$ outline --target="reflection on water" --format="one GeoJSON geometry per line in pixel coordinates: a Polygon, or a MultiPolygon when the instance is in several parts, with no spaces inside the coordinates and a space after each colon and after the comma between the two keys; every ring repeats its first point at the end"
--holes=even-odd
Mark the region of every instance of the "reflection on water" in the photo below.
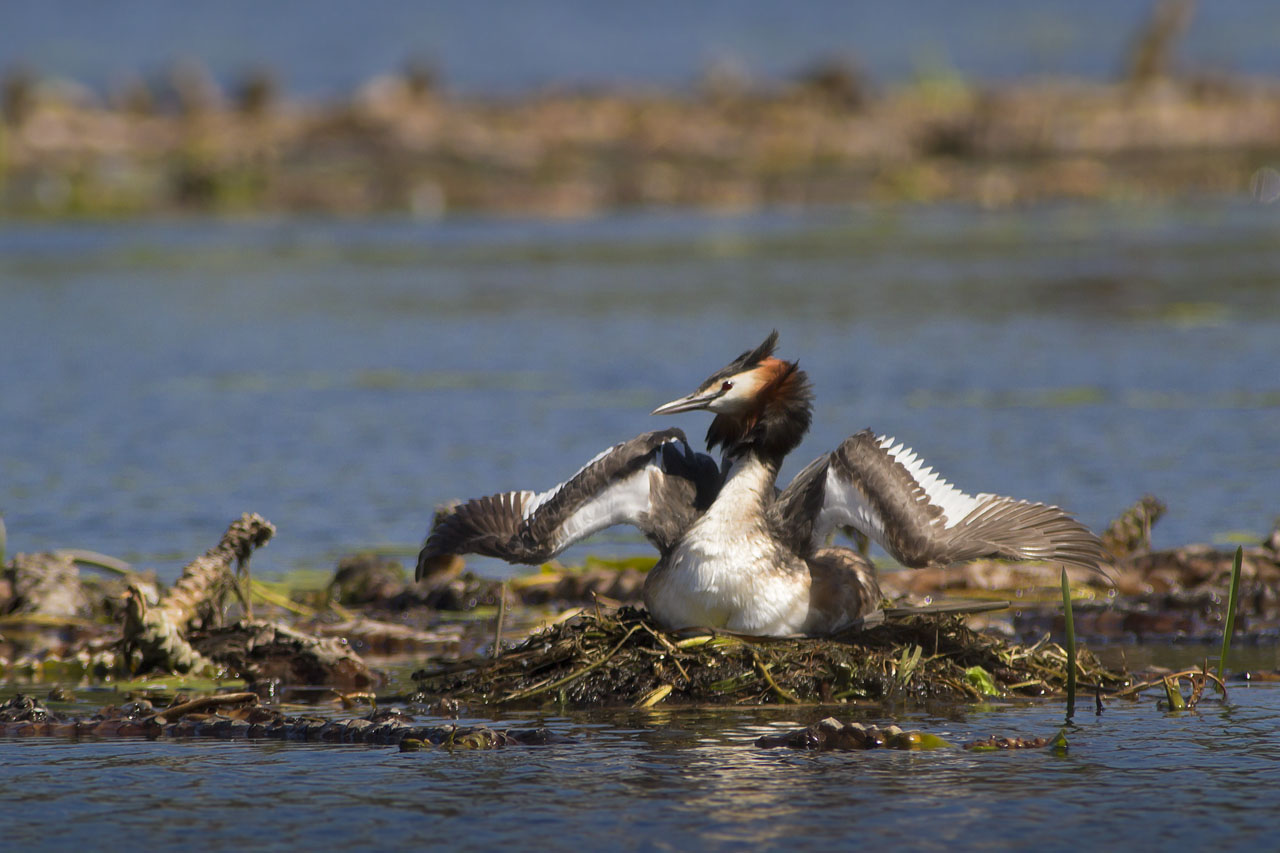
{"type": "MultiPolygon", "coordinates": [[[[1,743],[0,786],[7,802],[0,825],[10,843],[55,850],[99,845],[104,829],[163,848],[248,846],[275,849],[362,844],[393,848],[426,845],[478,851],[510,844],[521,848],[726,849],[748,844],[773,849],[828,849],[837,844],[908,845],[913,849],[975,847],[1148,849],[1165,845],[1249,847],[1273,838],[1276,785],[1280,784],[1280,741],[1275,736],[1280,687],[1233,686],[1230,706],[1207,704],[1197,713],[1163,714],[1149,700],[1111,703],[1102,716],[1083,715],[1068,732],[1070,751],[1062,757],[1047,750],[978,754],[958,750],[813,754],[754,748],[756,736],[814,722],[822,711],[669,712],[518,719],[516,725],[544,723],[575,738],[576,744],[474,753],[401,753],[386,747],[227,742],[69,742],[37,740],[1,743]]],[[[907,716],[898,722],[944,736],[955,744],[990,735],[1051,736],[1061,724],[1060,705],[907,716]]]]}
{"type": "MultiPolygon", "coordinates": [[[[944,207],[764,214],[736,219],[685,214],[633,215],[564,223],[474,220],[426,224],[407,222],[13,226],[0,233],[0,287],[5,348],[24,357],[0,359],[0,502],[13,550],[84,547],[133,558],[172,576],[186,557],[204,551],[243,510],[264,513],[281,531],[261,558],[261,570],[333,565],[335,554],[363,546],[415,547],[437,502],[502,488],[547,488],[605,446],[651,428],[678,424],[698,440],[705,417],[649,418],[651,407],[681,393],[776,326],[784,355],[800,359],[818,391],[813,431],[782,476],[866,425],[900,438],[961,486],[1061,503],[1097,529],[1146,491],[1164,498],[1171,510],[1155,531],[1158,545],[1177,545],[1237,530],[1261,537],[1276,514],[1280,339],[1280,209],[1220,202],[1175,209],[1066,205],[999,213],[944,207]]],[[[607,540],[610,552],[645,548],[626,535],[607,540]]],[[[504,565],[478,562],[482,572],[505,572],[504,565]]]]}

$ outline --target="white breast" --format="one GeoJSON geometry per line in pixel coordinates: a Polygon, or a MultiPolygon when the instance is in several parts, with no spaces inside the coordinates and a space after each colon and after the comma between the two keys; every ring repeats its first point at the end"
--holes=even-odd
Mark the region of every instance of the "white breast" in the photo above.
{"type": "Polygon", "coordinates": [[[655,569],[645,585],[646,604],[657,619],[670,628],[693,627],[718,627],[754,634],[787,634],[797,632],[808,611],[808,574],[802,565],[790,565],[796,559],[771,539],[764,524],[762,495],[773,492],[773,474],[767,467],[750,457],[731,470],[725,485],[709,511],[694,524],[665,564],[655,569]]]}

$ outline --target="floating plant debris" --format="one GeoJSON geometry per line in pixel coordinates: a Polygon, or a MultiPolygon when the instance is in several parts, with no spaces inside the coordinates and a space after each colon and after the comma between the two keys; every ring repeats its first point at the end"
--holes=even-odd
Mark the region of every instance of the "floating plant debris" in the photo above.
{"type": "Polygon", "coordinates": [[[881,727],[853,722],[843,724],[834,718],[827,718],[808,727],[777,735],[765,735],[755,741],[756,747],[767,748],[784,747],[817,751],[843,751],[866,750],[881,748],[904,750],[933,749],[950,746],[948,742],[938,736],[917,731],[905,731],[895,725],[881,727]]]}
{"type": "Polygon", "coordinates": [[[148,700],[137,700],[118,706],[110,706],[93,715],[78,717],[57,714],[33,697],[19,694],[0,706],[0,737],[24,737],[47,736],[74,738],[142,737],[150,739],[169,738],[263,739],[395,745],[409,743],[409,749],[435,747],[450,749],[486,749],[518,745],[545,745],[569,740],[544,728],[516,729],[495,729],[484,726],[414,726],[405,721],[402,714],[394,709],[376,711],[365,717],[337,720],[288,715],[259,703],[256,693],[206,696],[157,710],[148,700]]]}
{"type": "MultiPolygon", "coordinates": [[[[779,734],[762,736],[755,741],[756,747],[767,748],[782,747],[815,751],[851,751],[877,749],[917,750],[936,749],[953,746],[948,741],[936,735],[918,731],[905,731],[896,725],[882,727],[854,722],[844,723],[830,717],[807,727],[779,734]]],[[[963,749],[976,752],[1048,748],[1063,752],[1067,749],[1065,734],[1061,731],[1053,738],[1039,737],[1031,738],[998,736],[994,735],[965,743],[963,749]]]]}
{"type": "Polygon", "coordinates": [[[964,744],[964,749],[972,751],[993,751],[1044,748],[1057,742],[1045,737],[1028,738],[996,736],[990,736],[984,739],[975,740],[964,744]]]}

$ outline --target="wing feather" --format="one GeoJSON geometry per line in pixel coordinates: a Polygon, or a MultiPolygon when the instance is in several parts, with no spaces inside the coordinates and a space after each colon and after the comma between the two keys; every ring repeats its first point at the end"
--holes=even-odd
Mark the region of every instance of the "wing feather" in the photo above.
{"type": "Polygon", "coordinates": [[[670,429],[643,434],[599,453],[569,479],[545,492],[515,491],[469,500],[436,522],[420,554],[416,576],[420,579],[450,555],[475,552],[517,563],[537,564],[550,559],[573,543],[610,526],[626,523],[636,526],[661,549],[670,547],[709,505],[719,488],[720,473],[712,457],[692,451],[680,429],[670,429]]]}
{"type": "Polygon", "coordinates": [[[791,527],[807,538],[806,548],[820,548],[835,526],[852,526],[879,543],[891,555],[907,567],[943,566],[984,557],[1059,562],[1099,571],[1105,556],[1099,539],[1059,507],[983,493],[972,496],[951,485],[902,443],[872,434],[868,429],[845,440],[836,451],[811,463],[777,500],[780,528],[791,527]]]}

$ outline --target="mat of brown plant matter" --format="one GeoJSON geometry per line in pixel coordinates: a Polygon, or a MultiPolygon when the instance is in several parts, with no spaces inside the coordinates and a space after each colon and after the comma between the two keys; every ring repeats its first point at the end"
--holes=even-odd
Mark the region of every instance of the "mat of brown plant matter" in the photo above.
{"type": "MultiPolygon", "coordinates": [[[[1031,646],[1013,645],[997,637],[976,633],[954,616],[914,616],[895,618],[869,629],[830,638],[771,639],[700,630],[670,633],[654,625],[643,611],[625,607],[613,613],[587,613],[538,633],[496,657],[455,662],[422,670],[413,675],[419,690],[427,699],[491,705],[649,706],[659,703],[733,705],[838,703],[852,701],[902,702],[1048,695],[1059,691],[1065,682],[1066,655],[1062,647],[1044,640],[1031,646]]],[[[1088,652],[1081,652],[1078,676],[1081,684],[1119,686],[1124,677],[1104,670],[1088,652]]]]}

